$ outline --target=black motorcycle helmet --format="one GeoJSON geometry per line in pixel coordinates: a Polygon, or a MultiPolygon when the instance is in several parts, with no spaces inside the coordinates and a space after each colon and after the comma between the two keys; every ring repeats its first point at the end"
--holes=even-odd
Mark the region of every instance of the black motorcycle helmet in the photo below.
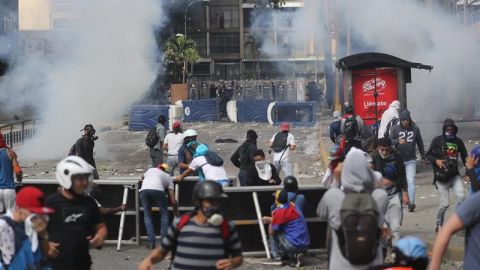
{"type": "Polygon", "coordinates": [[[345,113],[349,114],[353,114],[354,109],[353,105],[348,102],[345,102],[344,107],[344,109],[345,113]]]}
{"type": "Polygon", "coordinates": [[[298,183],[297,179],[293,176],[289,176],[284,179],[284,189],[288,192],[295,192],[295,194],[298,190],[298,183]]]}
{"type": "Polygon", "coordinates": [[[200,200],[207,199],[221,199],[228,198],[228,197],[224,192],[222,186],[216,182],[207,180],[207,181],[198,182],[194,187],[193,192],[193,199],[194,203],[198,203],[200,200]]]}

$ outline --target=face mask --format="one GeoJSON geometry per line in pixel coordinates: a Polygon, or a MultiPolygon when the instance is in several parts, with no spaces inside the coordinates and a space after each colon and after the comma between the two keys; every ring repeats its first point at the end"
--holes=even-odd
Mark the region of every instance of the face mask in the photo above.
{"type": "Polygon", "coordinates": [[[447,139],[451,139],[455,138],[455,134],[452,132],[445,132],[445,137],[446,135],[447,139]]]}
{"type": "Polygon", "coordinates": [[[220,212],[218,208],[210,207],[206,207],[208,208],[201,208],[201,210],[203,213],[207,218],[207,222],[210,224],[214,226],[219,226],[221,225],[223,221],[223,216],[218,212],[220,212]]]}
{"type": "Polygon", "coordinates": [[[384,159],[388,159],[390,157],[390,153],[386,154],[383,153],[385,152],[380,152],[379,150],[380,156],[384,159]]]}
{"type": "Polygon", "coordinates": [[[260,179],[267,181],[268,181],[272,178],[272,174],[271,167],[269,162],[265,160],[261,160],[263,161],[256,161],[255,164],[256,169],[260,179]]]}

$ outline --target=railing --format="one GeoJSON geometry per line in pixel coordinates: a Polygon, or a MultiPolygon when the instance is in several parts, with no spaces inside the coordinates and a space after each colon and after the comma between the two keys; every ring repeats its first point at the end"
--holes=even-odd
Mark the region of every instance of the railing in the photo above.
{"type": "Polygon", "coordinates": [[[32,138],[35,134],[36,130],[35,125],[37,120],[31,119],[27,120],[24,120],[12,122],[6,124],[0,125],[0,131],[4,136],[6,143],[12,148],[14,143],[23,143],[27,140],[32,138]],[[30,123],[32,125],[26,125],[30,123]]]}

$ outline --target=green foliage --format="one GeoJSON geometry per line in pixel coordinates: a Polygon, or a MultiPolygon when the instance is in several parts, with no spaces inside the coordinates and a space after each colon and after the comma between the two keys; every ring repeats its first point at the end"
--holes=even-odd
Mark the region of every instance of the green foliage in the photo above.
{"type": "Polygon", "coordinates": [[[188,64],[193,65],[200,57],[197,50],[195,42],[191,39],[186,38],[182,35],[171,39],[165,44],[164,49],[164,62],[166,67],[167,73],[171,78],[172,81],[176,83],[182,82],[182,74],[184,62],[188,64]]]}

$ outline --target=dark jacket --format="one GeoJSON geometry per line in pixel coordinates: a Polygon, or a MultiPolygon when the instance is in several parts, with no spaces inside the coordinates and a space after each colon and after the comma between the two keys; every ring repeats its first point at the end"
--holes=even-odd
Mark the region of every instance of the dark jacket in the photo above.
{"type": "Polygon", "coordinates": [[[267,181],[264,180],[259,177],[258,174],[257,170],[254,164],[249,167],[249,168],[247,172],[247,185],[250,186],[256,186],[275,185],[279,185],[281,184],[281,180],[277,171],[274,165],[270,164],[272,173],[272,179],[276,182],[272,184],[267,181]]]}
{"type": "Polygon", "coordinates": [[[332,142],[335,143],[336,138],[340,135],[341,135],[341,129],[340,131],[341,124],[341,120],[335,120],[330,124],[329,131],[330,129],[329,135],[332,142]]]}
{"type": "Polygon", "coordinates": [[[465,146],[463,141],[459,138],[456,135],[458,131],[458,127],[454,123],[452,120],[447,119],[444,123],[442,131],[442,135],[435,137],[432,141],[426,155],[427,159],[431,162],[434,172],[434,181],[438,181],[436,172],[439,170],[438,166],[435,164],[437,159],[443,160],[450,159],[456,166],[455,170],[457,175],[459,175],[458,166],[458,155],[460,154],[461,159],[464,165],[466,164],[466,158],[468,154],[465,146]],[[447,126],[453,126],[455,130],[455,138],[449,139],[445,136],[445,130],[447,126]]]}
{"type": "Polygon", "coordinates": [[[393,127],[390,133],[390,137],[392,144],[398,151],[402,156],[403,160],[406,161],[416,160],[416,147],[417,145],[422,159],[425,159],[425,151],[423,141],[420,130],[411,120],[410,126],[406,129],[403,128],[401,124],[393,126],[393,127]],[[406,139],[406,144],[399,144],[400,139],[406,139]]]}
{"type": "Polygon", "coordinates": [[[395,168],[396,175],[395,179],[388,179],[396,183],[396,189],[391,191],[387,190],[390,195],[394,194],[401,190],[407,192],[407,184],[406,177],[405,168],[402,157],[399,152],[392,148],[392,153],[388,159],[383,159],[378,151],[373,152],[370,154],[372,159],[373,169],[385,175],[385,168],[387,167],[388,163],[392,163],[395,168]]]}
{"type": "Polygon", "coordinates": [[[93,152],[95,144],[95,143],[93,139],[85,135],[84,135],[76,141],[75,146],[75,154],[80,157],[84,159],[85,161],[95,168],[96,168],[95,159],[94,161],[93,152]]]}
{"type": "Polygon", "coordinates": [[[256,141],[250,140],[246,140],[233,154],[230,159],[233,164],[241,170],[249,170],[250,166],[254,165],[254,154],[257,150],[257,148],[256,141]]]}

